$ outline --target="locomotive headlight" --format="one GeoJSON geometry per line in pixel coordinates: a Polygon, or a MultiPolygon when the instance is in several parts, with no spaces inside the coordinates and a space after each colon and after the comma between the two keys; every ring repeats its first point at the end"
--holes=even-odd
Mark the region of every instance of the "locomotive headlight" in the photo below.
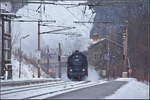
{"type": "Polygon", "coordinates": [[[70,72],[72,72],[72,69],[70,69],[70,72]]]}
{"type": "Polygon", "coordinates": [[[85,71],[85,69],[82,69],[82,71],[85,71]]]}

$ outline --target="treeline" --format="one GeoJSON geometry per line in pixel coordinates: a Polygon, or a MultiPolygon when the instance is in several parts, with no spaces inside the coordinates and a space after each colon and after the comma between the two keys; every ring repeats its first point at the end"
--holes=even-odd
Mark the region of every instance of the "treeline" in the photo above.
{"type": "MultiPolygon", "coordinates": [[[[128,0],[125,2],[123,1],[124,3],[121,3],[122,1],[119,1],[120,3],[112,4],[114,3],[110,4],[109,2],[117,2],[119,0],[102,0],[98,2],[98,0],[94,0],[97,1],[94,3],[105,3],[105,5],[101,6],[92,6],[91,8],[96,14],[95,18],[93,19],[96,21],[105,21],[120,22],[128,20],[129,24],[128,25],[128,57],[130,61],[130,65],[132,69],[132,77],[134,77],[138,79],[139,80],[149,80],[149,69],[150,65],[149,53],[148,43],[149,25],[150,20],[149,19],[149,10],[148,12],[149,6],[149,0],[142,0],[144,1],[136,0],[128,0]]],[[[112,33],[110,34],[115,34],[115,32],[121,32],[121,28],[116,24],[107,24],[107,25],[103,23],[94,23],[93,27],[91,31],[91,36],[92,38],[93,34],[97,33],[101,36],[105,35],[106,34],[111,30],[112,33]],[[115,29],[109,28],[105,28],[107,27],[111,27],[109,26],[116,27],[115,29]]],[[[122,67],[124,66],[119,66],[122,67]]]]}

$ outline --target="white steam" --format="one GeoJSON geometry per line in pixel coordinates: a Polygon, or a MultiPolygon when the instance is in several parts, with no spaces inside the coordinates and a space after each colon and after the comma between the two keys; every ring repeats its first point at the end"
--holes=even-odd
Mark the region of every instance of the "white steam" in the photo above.
{"type": "Polygon", "coordinates": [[[100,77],[96,70],[95,70],[94,66],[90,65],[88,67],[88,76],[87,80],[92,81],[96,81],[100,79],[100,77]]]}

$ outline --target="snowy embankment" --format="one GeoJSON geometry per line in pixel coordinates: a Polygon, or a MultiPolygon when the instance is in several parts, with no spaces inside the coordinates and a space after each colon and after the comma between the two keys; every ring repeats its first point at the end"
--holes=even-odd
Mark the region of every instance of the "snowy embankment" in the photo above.
{"type": "Polygon", "coordinates": [[[120,78],[115,81],[128,81],[128,82],[127,84],[123,86],[119,89],[113,94],[110,96],[106,97],[106,99],[123,99],[121,98],[126,99],[148,99],[150,98],[149,95],[149,82],[148,85],[144,83],[140,82],[133,78],[120,78]]]}
{"type": "MultiPolygon", "coordinates": [[[[12,71],[12,75],[13,77],[11,81],[14,80],[14,81],[23,80],[29,80],[33,79],[37,80],[37,68],[34,66],[30,64],[28,64],[23,60],[21,63],[21,76],[19,79],[19,61],[17,59],[17,57],[16,59],[13,55],[11,61],[13,66],[12,71]],[[33,74],[34,76],[36,78],[33,78],[33,74]]],[[[45,79],[43,78],[47,76],[44,75],[46,75],[41,69],[41,78],[39,79],[45,79]]],[[[6,81],[5,79],[4,81],[6,81]]]]}

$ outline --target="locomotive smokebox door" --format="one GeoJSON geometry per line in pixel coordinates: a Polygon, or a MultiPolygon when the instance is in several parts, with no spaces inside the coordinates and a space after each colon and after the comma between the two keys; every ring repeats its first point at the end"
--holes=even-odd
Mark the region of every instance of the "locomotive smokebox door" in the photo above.
{"type": "Polygon", "coordinates": [[[5,64],[6,68],[6,75],[7,79],[12,79],[12,65],[10,64],[5,64]]]}

